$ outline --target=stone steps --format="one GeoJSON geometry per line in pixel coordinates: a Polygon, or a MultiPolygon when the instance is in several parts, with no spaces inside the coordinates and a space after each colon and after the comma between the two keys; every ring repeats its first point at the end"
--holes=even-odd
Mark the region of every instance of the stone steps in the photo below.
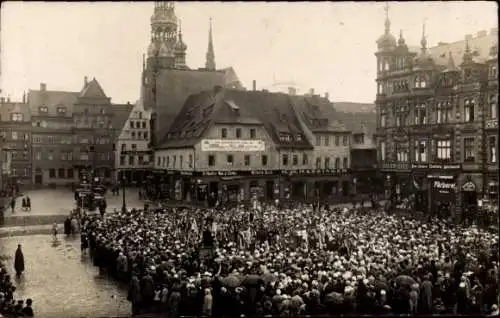
{"type": "MultiPolygon", "coordinates": [[[[5,237],[20,236],[31,235],[44,234],[48,234],[46,235],[52,234],[52,224],[42,225],[20,226],[0,227],[0,238],[5,237]]],[[[58,225],[59,232],[62,232],[64,226],[62,223],[58,225]]],[[[57,235],[65,235],[60,233],[57,235]]]]}

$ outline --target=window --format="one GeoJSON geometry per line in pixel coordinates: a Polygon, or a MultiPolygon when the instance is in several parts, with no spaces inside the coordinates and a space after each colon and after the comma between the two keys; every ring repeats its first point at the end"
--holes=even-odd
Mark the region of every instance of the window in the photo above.
{"type": "Polygon", "coordinates": [[[229,165],[233,165],[234,161],[234,159],[233,155],[229,154],[226,159],[227,159],[227,164],[229,165]]]}
{"type": "Polygon", "coordinates": [[[58,108],[57,106],[57,114],[61,116],[62,116],[66,114],[66,108],[64,107],[59,106],[58,108]]]}
{"type": "Polygon", "coordinates": [[[396,160],[398,162],[408,162],[408,147],[407,143],[397,143],[395,144],[396,160]]]}
{"type": "Polygon", "coordinates": [[[343,169],[348,169],[348,159],[349,158],[345,157],[343,159],[343,169]]]}
{"type": "Polygon", "coordinates": [[[498,113],[498,98],[496,95],[492,94],[489,98],[489,113],[490,119],[497,119],[498,113]]]}
{"type": "Polygon", "coordinates": [[[292,158],[292,165],[298,165],[298,155],[296,155],[294,154],[292,158]]]}
{"type": "Polygon", "coordinates": [[[250,155],[245,155],[244,158],[244,162],[245,166],[250,166],[250,155]]]}
{"type": "Polygon", "coordinates": [[[239,138],[237,139],[241,138],[241,128],[236,128],[236,138],[239,138]]]}
{"type": "Polygon", "coordinates": [[[71,169],[67,169],[67,178],[69,179],[73,179],[74,177],[74,170],[70,168],[71,169]]]}
{"type": "Polygon", "coordinates": [[[183,157],[181,154],[179,157],[180,168],[182,169],[183,167],[183,157]]]}
{"type": "Polygon", "coordinates": [[[208,166],[215,166],[215,161],[216,163],[215,156],[215,155],[208,155],[208,166]]]}
{"type": "Polygon", "coordinates": [[[302,161],[302,165],[307,165],[308,163],[308,158],[307,154],[303,154],[302,161]]]}
{"type": "Polygon", "coordinates": [[[267,155],[262,155],[261,160],[262,166],[266,166],[268,163],[268,159],[267,155]]]}
{"type": "Polygon", "coordinates": [[[137,144],[131,144],[131,147],[133,151],[136,151],[137,149],[137,144]]]}
{"type": "Polygon", "coordinates": [[[335,136],[335,146],[339,146],[340,144],[340,137],[339,136],[335,136]]]}
{"type": "Polygon", "coordinates": [[[12,131],[11,134],[11,139],[14,140],[18,140],[18,133],[14,131],[12,131]]]}
{"type": "Polygon", "coordinates": [[[425,76],[416,76],[415,79],[415,88],[426,88],[427,86],[426,80],[425,76]]]}
{"type": "Polygon", "coordinates": [[[449,123],[451,119],[452,113],[452,108],[451,101],[442,101],[437,103],[436,119],[436,123],[440,124],[443,123],[449,123]]]}
{"type": "Polygon", "coordinates": [[[36,161],[37,160],[41,160],[42,158],[42,153],[39,151],[38,150],[35,154],[36,161]]]}
{"type": "Polygon", "coordinates": [[[80,160],[89,160],[89,156],[88,152],[81,152],[80,155],[80,160]]]}
{"type": "Polygon", "coordinates": [[[193,167],[193,155],[189,154],[188,159],[188,167],[191,168],[193,167]]]}
{"type": "Polygon", "coordinates": [[[42,106],[40,107],[39,108],[39,113],[45,114],[48,113],[48,107],[46,106],[42,106]]]}
{"type": "Polygon", "coordinates": [[[287,166],[288,164],[288,156],[287,154],[283,154],[282,157],[282,164],[283,166],[287,166]]]}
{"type": "Polygon", "coordinates": [[[415,161],[418,162],[427,162],[427,141],[423,140],[416,140],[415,143],[415,147],[414,151],[415,155],[415,161]]]}
{"type": "Polygon", "coordinates": [[[143,136],[145,140],[148,140],[148,132],[143,132],[143,136]]]}
{"type": "Polygon", "coordinates": [[[436,153],[437,159],[442,160],[451,160],[451,141],[449,140],[438,140],[436,146],[436,153]]]}
{"type": "Polygon", "coordinates": [[[172,165],[175,169],[176,165],[177,158],[174,154],[172,162],[172,165]]]}
{"type": "Polygon", "coordinates": [[[53,160],[53,152],[51,149],[48,153],[48,160],[53,160]]]}
{"type": "Polygon", "coordinates": [[[24,140],[27,141],[29,140],[29,133],[24,133],[24,140]]]}
{"type": "Polygon", "coordinates": [[[385,113],[381,113],[380,116],[380,127],[386,127],[386,122],[387,118],[385,113]]]}
{"type": "Polygon", "coordinates": [[[464,147],[464,162],[474,162],[475,160],[475,139],[472,137],[467,137],[463,139],[464,147]]]}
{"type": "Polygon", "coordinates": [[[142,112],[139,111],[138,114],[138,118],[141,119],[142,119],[142,112]]]}
{"type": "Polygon", "coordinates": [[[325,157],[324,160],[324,169],[329,169],[330,167],[330,159],[329,157],[325,157]]]}
{"type": "Polygon", "coordinates": [[[489,144],[489,162],[492,163],[496,163],[497,161],[497,146],[496,137],[494,136],[490,136],[488,140],[489,144]]]}
{"type": "Polygon", "coordinates": [[[56,173],[55,169],[51,168],[50,170],[49,168],[49,177],[52,178],[56,178],[56,173]]]}
{"type": "Polygon", "coordinates": [[[381,161],[385,161],[386,157],[386,144],[383,140],[382,142],[381,140],[379,149],[380,153],[379,155],[381,160],[381,161]]]}
{"type": "Polygon", "coordinates": [[[143,132],[139,131],[137,133],[137,139],[141,139],[142,135],[142,133],[143,132]]]}
{"type": "Polygon", "coordinates": [[[395,106],[395,126],[398,127],[404,127],[406,122],[406,116],[407,114],[406,109],[404,105],[398,105],[400,106],[395,106]]]}
{"type": "Polygon", "coordinates": [[[126,144],[121,144],[121,151],[125,151],[126,149],[126,144]]]}
{"type": "Polygon", "coordinates": [[[320,146],[321,144],[321,137],[320,136],[316,136],[316,146],[320,146]]]}
{"type": "Polygon", "coordinates": [[[348,146],[348,136],[344,135],[346,136],[343,136],[343,146],[348,146]]]}
{"type": "Polygon", "coordinates": [[[134,129],[135,128],[134,121],[130,121],[130,129],[134,129]]]}
{"type": "Polygon", "coordinates": [[[63,152],[61,152],[60,155],[60,159],[63,161],[67,160],[67,153],[63,152]]]}
{"type": "Polygon", "coordinates": [[[473,122],[474,120],[475,102],[475,100],[473,99],[465,99],[464,104],[464,116],[465,122],[473,122]]]}
{"type": "Polygon", "coordinates": [[[14,121],[19,122],[24,120],[24,117],[22,113],[11,113],[10,115],[11,117],[11,121],[14,121]]]}
{"type": "Polygon", "coordinates": [[[252,128],[251,130],[250,128],[250,137],[251,139],[255,139],[256,137],[256,130],[252,128]]]}
{"type": "Polygon", "coordinates": [[[65,173],[67,171],[63,168],[59,168],[58,171],[58,178],[65,178],[65,173]]]}
{"type": "Polygon", "coordinates": [[[33,136],[33,143],[41,143],[41,137],[39,136],[33,136]]]}
{"type": "Polygon", "coordinates": [[[53,136],[49,136],[47,137],[48,139],[48,143],[50,144],[54,144],[55,142],[55,137],[53,136]]]}
{"type": "Polygon", "coordinates": [[[335,169],[340,169],[340,158],[335,158],[335,169]]]}
{"type": "Polygon", "coordinates": [[[221,138],[227,138],[228,133],[227,128],[222,128],[221,131],[221,138]]]}
{"type": "Polygon", "coordinates": [[[136,138],[136,134],[133,130],[131,133],[131,138],[134,139],[136,138]]]}
{"type": "Polygon", "coordinates": [[[67,154],[67,158],[69,161],[73,160],[73,152],[68,152],[67,154]]]}
{"type": "Polygon", "coordinates": [[[320,169],[321,167],[321,158],[319,157],[317,158],[316,159],[316,164],[315,162],[316,169],[320,169]]]}
{"type": "MultiPolygon", "coordinates": [[[[166,166],[169,167],[170,165],[170,156],[167,156],[166,159],[166,166]]],[[[163,166],[165,166],[165,157],[163,157],[163,166]]]]}
{"type": "Polygon", "coordinates": [[[325,136],[324,143],[325,146],[329,146],[329,136],[325,136]]]}
{"type": "Polygon", "coordinates": [[[129,155],[128,160],[128,164],[130,165],[134,165],[135,161],[135,156],[133,155],[129,155]]]}
{"type": "Polygon", "coordinates": [[[417,104],[417,105],[415,109],[415,125],[422,125],[427,124],[427,108],[425,103],[417,104]]]}

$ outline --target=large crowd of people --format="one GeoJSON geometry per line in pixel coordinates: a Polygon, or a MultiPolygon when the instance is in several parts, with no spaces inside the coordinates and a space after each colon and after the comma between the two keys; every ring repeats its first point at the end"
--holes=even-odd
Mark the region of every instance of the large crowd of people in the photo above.
{"type": "MultiPolygon", "coordinates": [[[[0,317],[30,317],[34,316],[32,306],[32,299],[26,299],[26,303],[22,300],[16,300],[14,293],[16,289],[14,284],[11,279],[11,276],[8,274],[7,269],[3,261],[0,259],[0,317]]],[[[19,264],[16,264],[16,272],[17,271],[19,264]]],[[[20,261],[16,259],[16,263],[20,261]]]]}
{"type": "Polygon", "coordinates": [[[373,314],[498,314],[498,234],[472,226],[466,227],[449,224],[441,220],[425,222],[411,218],[388,214],[383,211],[329,208],[295,205],[288,207],[262,206],[258,210],[241,207],[209,209],[175,209],[118,211],[104,216],[84,215],[82,219],[82,249],[90,247],[95,265],[116,278],[131,283],[128,297],[134,313],[157,311],[166,312],[169,317],[205,315],[212,316],[268,315],[373,314]]]}

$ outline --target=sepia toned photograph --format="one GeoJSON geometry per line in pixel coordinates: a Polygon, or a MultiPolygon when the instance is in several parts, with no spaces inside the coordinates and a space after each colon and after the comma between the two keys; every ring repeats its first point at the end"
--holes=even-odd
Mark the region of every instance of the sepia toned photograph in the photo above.
{"type": "Polygon", "coordinates": [[[0,30],[0,317],[78,318],[83,317],[313,317],[354,316],[499,316],[500,294],[499,283],[498,132],[498,3],[493,1],[343,2],[214,2],[209,1],[99,2],[50,2],[5,1],[1,3],[0,30]]]}

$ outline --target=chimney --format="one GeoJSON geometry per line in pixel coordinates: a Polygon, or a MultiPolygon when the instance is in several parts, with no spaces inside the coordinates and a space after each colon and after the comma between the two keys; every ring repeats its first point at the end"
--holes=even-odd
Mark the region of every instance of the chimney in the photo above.
{"type": "Polygon", "coordinates": [[[314,89],[315,88],[311,88],[309,91],[309,93],[312,97],[313,96],[315,92],[314,89]]]}
{"type": "Polygon", "coordinates": [[[498,28],[491,28],[490,31],[490,35],[498,36],[498,28]]]}
{"type": "Polygon", "coordinates": [[[465,40],[468,41],[472,40],[473,36],[471,34],[467,34],[465,37],[465,40]]]}
{"type": "Polygon", "coordinates": [[[476,37],[482,37],[487,36],[487,31],[485,30],[480,30],[482,31],[478,31],[476,37]]]}
{"type": "Polygon", "coordinates": [[[252,87],[253,91],[256,91],[256,80],[253,80],[252,83],[252,87]]]}
{"type": "Polygon", "coordinates": [[[329,100],[329,93],[327,92],[325,92],[324,97],[325,99],[329,100]]]}
{"type": "Polygon", "coordinates": [[[293,87],[288,87],[288,94],[291,95],[296,95],[296,89],[293,87]]]}
{"type": "Polygon", "coordinates": [[[86,86],[88,83],[88,77],[86,76],[84,76],[84,85],[86,86]]]}
{"type": "Polygon", "coordinates": [[[44,83],[40,83],[40,91],[45,92],[46,90],[46,84],[44,83]]]}

